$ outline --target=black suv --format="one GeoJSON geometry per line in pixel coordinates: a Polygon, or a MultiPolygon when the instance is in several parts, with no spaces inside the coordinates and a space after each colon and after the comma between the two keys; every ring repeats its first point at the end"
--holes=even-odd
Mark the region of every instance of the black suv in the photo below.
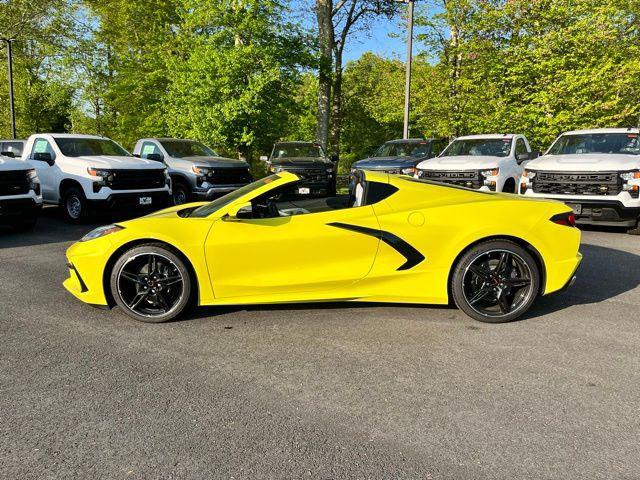
{"type": "Polygon", "coordinates": [[[417,164],[426,159],[439,155],[448,143],[447,139],[441,138],[430,138],[428,139],[414,139],[392,140],[385,143],[372,155],[365,159],[355,162],[351,166],[351,171],[360,170],[372,170],[395,174],[403,174],[412,175],[415,173],[417,164]]]}
{"type": "Polygon", "coordinates": [[[337,157],[328,157],[320,145],[312,142],[291,141],[289,142],[280,142],[275,144],[270,157],[262,156],[261,160],[267,162],[267,169],[269,173],[274,173],[286,171],[299,175],[303,180],[298,186],[297,193],[301,195],[328,196],[333,196],[336,192],[337,157]]]}

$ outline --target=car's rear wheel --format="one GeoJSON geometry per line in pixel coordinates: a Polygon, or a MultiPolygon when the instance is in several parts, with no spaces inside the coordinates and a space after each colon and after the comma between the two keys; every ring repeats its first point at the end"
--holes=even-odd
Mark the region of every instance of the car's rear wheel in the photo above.
{"type": "Polygon", "coordinates": [[[530,253],[514,242],[502,240],[493,240],[476,245],[463,255],[454,268],[451,289],[455,304],[469,316],[479,321],[490,323],[499,323],[512,321],[524,314],[531,306],[537,297],[540,286],[540,273],[538,265],[530,253]]]}
{"type": "Polygon", "coordinates": [[[189,305],[191,297],[192,279],[189,270],[182,259],[164,246],[156,244],[148,244],[132,248],[125,252],[116,262],[112,270],[110,281],[112,295],[116,303],[124,313],[137,320],[145,322],[158,323],[171,320],[182,314],[189,305]]]}

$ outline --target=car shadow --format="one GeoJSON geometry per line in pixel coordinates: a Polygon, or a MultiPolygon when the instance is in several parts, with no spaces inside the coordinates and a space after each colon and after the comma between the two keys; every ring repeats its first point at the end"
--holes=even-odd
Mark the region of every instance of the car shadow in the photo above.
{"type": "MultiPolygon", "coordinates": [[[[519,321],[537,318],[577,305],[596,304],[633,290],[640,286],[640,255],[611,248],[588,244],[584,244],[580,247],[584,257],[578,272],[575,284],[564,291],[540,298],[529,311],[519,319],[519,321]]],[[[352,301],[354,302],[325,302],[282,304],[228,306],[216,307],[198,307],[181,320],[192,320],[208,317],[216,317],[242,311],[281,311],[285,312],[315,310],[343,310],[387,307],[410,309],[447,310],[455,310],[454,306],[439,305],[396,304],[352,301]]]]}

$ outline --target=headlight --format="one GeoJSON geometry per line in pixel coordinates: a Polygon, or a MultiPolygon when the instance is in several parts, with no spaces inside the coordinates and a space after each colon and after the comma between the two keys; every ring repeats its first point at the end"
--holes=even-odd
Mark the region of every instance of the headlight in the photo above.
{"type": "Polygon", "coordinates": [[[101,178],[108,177],[111,173],[111,171],[104,169],[100,169],[93,167],[89,167],[88,166],[87,171],[90,176],[99,177],[103,177],[101,178]]]}
{"type": "Polygon", "coordinates": [[[29,189],[35,191],[36,195],[40,195],[41,191],[41,189],[40,182],[35,169],[31,169],[27,171],[27,180],[29,184],[29,189]]]}
{"type": "Polygon", "coordinates": [[[405,168],[401,169],[402,174],[409,175],[414,175],[416,172],[417,171],[415,167],[408,167],[410,168],[405,168]]]}
{"type": "Polygon", "coordinates": [[[536,172],[531,170],[526,170],[523,172],[523,176],[529,179],[531,179],[535,178],[536,174],[536,172]]]}
{"type": "Polygon", "coordinates": [[[495,168],[493,169],[481,171],[482,176],[486,177],[490,177],[497,176],[499,173],[499,168],[495,168]]]}
{"type": "Polygon", "coordinates": [[[627,182],[636,179],[640,179],[640,170],[635,170],[637,171],[625,172],[620,174],[620,177],[627,182]]]}
{"type": "Polygon", "coordinates": [[[83,242],[99,238],[119,231],[124,229],[124,227],[118,225],[112,224],[113,225],[108,225],[96,228],[87,234],[83,237],[82,237],[80,241],[83,242]]]}
{"type": "Polygon", "coordinates": [[[333,168],[327,168],[326,171],[326,173],[330,174],[333,173],[333,168]]]}
{"type": "Polygon", "coordinates": [[[208,167],[196,166],[192,166],[192,171],[197,174],[197,175],[210,177],[214,175],[214,169],[208,167]]]}

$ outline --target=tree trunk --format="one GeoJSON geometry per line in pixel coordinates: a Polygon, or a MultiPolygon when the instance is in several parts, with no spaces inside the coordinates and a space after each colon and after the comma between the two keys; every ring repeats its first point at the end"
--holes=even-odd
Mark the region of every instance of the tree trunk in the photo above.
{"type": "Polygon", "coordinates": [[[331,111],[330,147],[329,149],[331,154],[340,155],[341,122],[342,118],[342,95],[341,91],[342,83],[342,48],[335,50],[335,59],[331,111]]]}
{"type": "Polygon", "coordinates": [[[459,82],[460,76],[461,60],[459,44],[459,34],[458,27],[452,22],[450,29],[449,54],[448,62],[450,70],[449,75],[450,86],[449,87],[449,96],[451,112],[450,114],[451,124],[454,128],[454,135],[457,136],[461,133],[461,127],[460,122],[461,120],[459,82]]]}
{"type": "Polygon", "coordinates": [[[329,133],[330,106],[331,92],[331,78],[332,56],[334,40],[334,34],[332,16],[332,0],[316,0],[316,12],[318,24],[320,57],[319,62],[318,109],[317,116],[316,139],[325,149],[327,148],[329,133]]]}

